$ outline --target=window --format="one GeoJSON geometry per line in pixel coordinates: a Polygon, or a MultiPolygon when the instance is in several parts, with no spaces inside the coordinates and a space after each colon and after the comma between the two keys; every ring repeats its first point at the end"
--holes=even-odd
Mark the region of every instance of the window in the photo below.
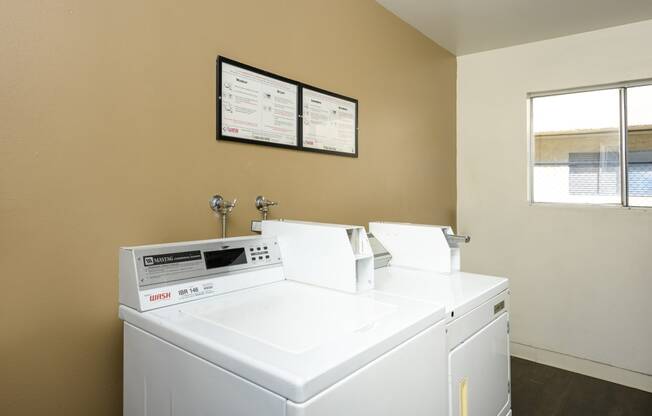
{"type": "Polygon", "coordinates": [[[652,85],[628,88],[626,93],[627,103],[627,133],[626,138],[627,160],[627,186],[628,192],[627,205],[634,206],[652,206],[652,85]]]}
{"type": "Polygon", "coordinates": [[[652,206],[652,81],[649,85],[618,85],[613,87],[562,93],[534,94],[530,96],[531,126],[530,199],[534,202],[594,204],[606,204],[628,206],[652,206]]]}

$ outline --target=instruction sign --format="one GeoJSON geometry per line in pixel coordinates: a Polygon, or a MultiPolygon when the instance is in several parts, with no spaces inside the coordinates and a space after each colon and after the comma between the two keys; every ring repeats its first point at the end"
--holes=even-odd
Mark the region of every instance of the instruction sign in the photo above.
{"type": "Polygon", "coordinates": [[[218,118],[221,138],[287,147],[297,147],[299,143],[298,132],[298,85],[294,82],[221,57],[219,64],[218,118]]]}
{"type": "Polygon", "coordinates": [[[349,98],[307,87],[302,87],[302,118],[303,124],[302,145],[305,150],[311,149],[349,155],[357,155],[357,101],[349,98]]]}

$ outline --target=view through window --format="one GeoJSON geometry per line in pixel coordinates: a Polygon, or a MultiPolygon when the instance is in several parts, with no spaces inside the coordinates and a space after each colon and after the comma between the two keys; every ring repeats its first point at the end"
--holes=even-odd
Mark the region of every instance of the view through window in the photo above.
{"type": "Polygon", "coordinates": [[[627,142],[628,201],[630,206],[652,206],[652,85],[627,88],[627,127],[628,131],[627,142]]]}
{"type": "Polygon", "coordinates": [[[624,87],[531,97],[532,166],[531,177],[531,197],[533,202],[577,203],[584,204],[621,204],[627,206],[652,206],[652,85],[624,87]],[[626,160],[626,169],[621,169],[621,163],[626,160]],[[621,149],[626,149],[626,153],[621,155],[621,149]],[[628,180],[623,180],[623,170],[628,180]],[[627,135],[620,133],[627,128],[627,135]]]}

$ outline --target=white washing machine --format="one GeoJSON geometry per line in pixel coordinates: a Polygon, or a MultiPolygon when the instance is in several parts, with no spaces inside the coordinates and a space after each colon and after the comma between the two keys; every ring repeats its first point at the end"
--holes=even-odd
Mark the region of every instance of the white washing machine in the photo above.
{"type": "MultiPolygon", "coordinates": [[[[209,415],[248,416],[348,416],[443,415],[448,413],[444,306],[379,292],[347,293],[287,279],[282,251],[275,236],[234,238],[121,248],[120,253],[120,316],[124,321],[124,416],[209,415]]],[[[333,231],[331,244],[353,254],[332,261],[346,263],[352,261],[353,279],[369,278],[368,270],[362,264],[370,257],[365,233],[342,229],[333,231]]],[[[330,250],[315,242],[313,250],[330,250]]]]}
{"type": "Polygon", "coordinates": [[[373,222],[369,224],[372,245],[375,249],[378,266],[375,271],[375,291],[444,304],[446,311],[450,416],[498,416],[511,415],[511,392],[509,350],[509,281],[504,278],[459,272],[459,249],[450,227],[394,223],[373,222]]]}

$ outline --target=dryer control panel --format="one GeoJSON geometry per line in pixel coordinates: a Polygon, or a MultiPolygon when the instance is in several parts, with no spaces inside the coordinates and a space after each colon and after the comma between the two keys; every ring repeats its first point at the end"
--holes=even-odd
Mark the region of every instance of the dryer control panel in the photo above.
{"type": "Polygon", "coordinates": [[[282,260],[277,238],[256,236],[153,245],[120,248],[120,299],[122,303],[140,310],[145,310],[202,297],[254,286],[270,281],[282,280],[282,260]],[[269,269],[277,269],[272,274],[269,269]]]}

